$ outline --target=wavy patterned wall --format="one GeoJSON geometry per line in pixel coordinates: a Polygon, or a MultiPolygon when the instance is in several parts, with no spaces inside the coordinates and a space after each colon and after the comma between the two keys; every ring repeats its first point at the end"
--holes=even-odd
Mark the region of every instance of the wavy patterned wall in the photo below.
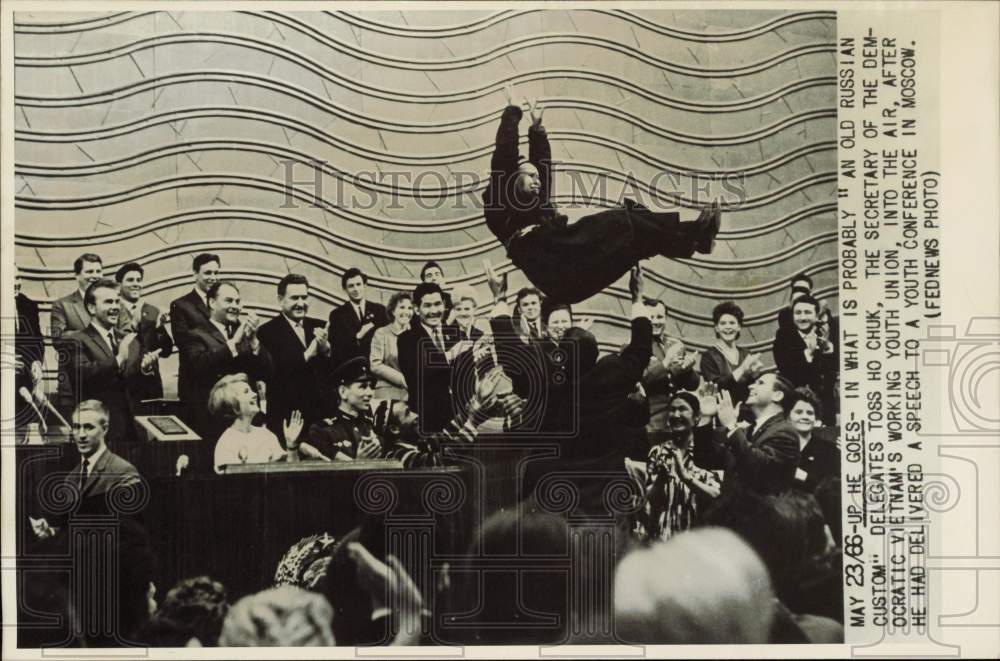
{"type": "MultiPolygon", "coordinates": [[[[805,269],[814,275],[821,299],[836,296],[835,15],[831,12],[555,10],[276,13],[270,12],[145,12],[102,14],[17,14],[15,24],[17,259],[25,273],[25,291],[43,304],[72,290],[72,260],[83,251],[99,252],[109,268],[134,259],[146,266],[147,296],[162,307],[189,288],[191,253],[209,250],[221,253],[227,275],[244,283],[243,299],[268,314],[275,309],[274,283],[289,270],[305,273],[315,285],[313,312],[321,316],[342,299],[338,275],[353,264],[369,272],[377,298],[414,286],[422,262],[433,256],[443,263],[451,283],[473,283],[486,301],[482,259],[510,269],[503,250],[485,228],[479,209],[481,186],[462,172],[486,175],[505,82],[546,106],[545,119],[557,161],[556,197],[571,218],[638,193],[651,206],[650,192],[694,215],[690,171],[700,172],[718,194],[725,173],[740,174],[747,199],[727,216],[715,254],[681,262],[651,261],[650,292],[665,297],[677,332],[698,346],[712,343],[710,311],[719,300],[735,298],[747,312],[743,341],[763,347],[773,337],[778,309],[786,302],[788,276],[805,269]],[[298,184],[293,205],[283,205],[283,160],[321,161],[324,208],[310,206],[313,189],[298,184]],[[571,195],[574,181],[599,190],[598,196],[571,195]]],[[[610,347],[625,337],[626,295],[623,282],[577,307],[597,320],[596,332],[610,347]]],[[[313,180],[307,166],[298,166],[295,180],[313,180]]]]}

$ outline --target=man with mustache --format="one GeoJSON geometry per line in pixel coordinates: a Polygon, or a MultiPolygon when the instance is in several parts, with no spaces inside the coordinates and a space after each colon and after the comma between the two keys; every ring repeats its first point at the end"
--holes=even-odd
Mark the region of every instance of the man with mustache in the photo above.
{"type": "Polygon", "coordinates": [[[188,410],[187,421],[202,437],[214,442],[224,427],[208,413],[208,396],[215,383],[225,375],[240,373],[247,373],[256,392],[260,392],[259,383],[269,378],[272,370],[272,359],[256,335],[261,322],[253,311],[241,322],[242,307],[238,288],[230,281],[218,281],[208,289],[207,298],[210,314],[209,329],[197,328],[190,330],[188,342],[180,346],[180,360],[183,373],[189,377],[186,400],[188,410]]]}
{"type": "Polygon", "coordinates": [[[528,132],[529,157],[523,161],[518,154],[518,126],[523,114],[520,106],[511,104],[512,92],[507,90],[508,106],[503,110],[491,164],[491,178],[483,197],[486,224],[506,250],[512,262],[546,295],[571,304],[585,300],[615,282],[641,260],[660,255],[671,258],[690,258],[695,252],[710,254],[722,220],[718,205],[705,209],[696,221],[681,223],[677,212],[654,212],[630,200],[622,207],[588,215],[571,224],[552,202],[551,150],[542,121],[543,109],[528,103],[532,122],[528,132]]]}
{"type": "Polygon", "coordinates": [[[420,416],[420,428],[422,433],[431,433],[441,431],[452,417],[452,399],[450,389],[452,373],[442,327],[445,310],[443,291],[438,285],[431,283],[421,283],[414,289],[413,300],[417,321],[407,330],[400,334],[397,340],[400,370],[404,375],[408,388],[410,408],[420,416]]]}
{"type": "MultiPolygon", "coordinates": [[[[835,384],[838,361],[835,345],[827,327],[819,322],[821,307],[819,301],[806,293],[792,302],[792,324],[789,328],[779,326],[772,347],[775,363],[779,371],[796,387],[807,387],[820,396],[825,411],[833,412],[836,397],[835,384]]],[[[827,419],[828,424],[834,421],[827,419]]]]}
{"type": "Polygon", "coordinates": [[[120,309],[118,285],[114,281],[103,279],[93,283],[87,288],[84,299],[90,319],[87,328],[63,337],[69,358],[60,366],[64,371],[62,377],[72,383],[75,401],[94,399],[101,401],[111,414],[106,439],[112,445],[135,438],[132,426],[133,406],[133,394],[137,389],[137,382],[151,373],[159,357],[159,351],[145,352],[134,333],[123,334],[118,328],[120,309]]]}
{"type": "Polygon", "coordinates": [[[305,428],[323,416],[322,377],[331,371],[331,346],[328,335],[329,326],[317,319],[309,317],[309,283],[305,276],[293,273],[282,277],[277,286],[277,296],[281,310],[279,314],[259,327],[257,335],[271,357],[274,369],[267,390],[267,427],[281,439],[283,421],[288,419],[293,409],[301,412],[305,428]]]}

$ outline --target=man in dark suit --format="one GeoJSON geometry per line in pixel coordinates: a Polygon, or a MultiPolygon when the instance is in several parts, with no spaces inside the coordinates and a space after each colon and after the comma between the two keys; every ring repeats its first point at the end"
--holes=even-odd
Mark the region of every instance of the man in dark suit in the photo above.
{"type": "Polygon", "coordinates": [[[367,359],[370,355],[371,340],[375,329],[388,324],[389,320],[385,307],[380,304],[365,299],[367,276],[356,267],[346,270],[342,277],[342,287],[348,296],[348,301],[333,310],[329,317],[330,339],[335,366],[342,364],[354,357],[361,356],[367,359]]]}
{"type": "Polygon", "coordinates": [[[267,425],[280,439],[283,435],[282,425],[294,409],[302,413],[304,430],[325,414],[322,388],[325,384],[324,377],[332,371],[328,330],[321,321],[307,316],[309,305],[309,283],[305,276],[289,273],[278,282],[277,291],[281,313],[258,328],[258,337],[272,359],[273,371],[268,387],[267,400],[267,425]]]}
{"type": "Polygon", "coordinates": [[[783,492],[792,486],[800,457],[799,440],[795,428],[787,421],[784,407],[791,398],[794,388],[789,380],[779,374],[768,373],[761,376],[750,387],[746,403],[755,415],[754,424],[746,430],[737,423],[738,405],[734,406],[729,393],[724,390],[717,395],[717,411],[706,410],[704,401],[702,407],[702,423],[709,422],[713,414],[717,416],[721,428],[710,434],[704,424],[695,435],[695,462],[700,468],[724,470],[723,493],[742,489],[765,495],[783,492]]]}
{"type": "MultiPolygon", "coordinates": [[[[157,307],[142,299],[143,268],[134,261],[121,266],[114,277],[120,286],[120,309],[117,328],[124,333],[135,333],[142,352],[159,351],[159,358],[169,357],[173,350],[173,341],[165,326],[166,318],[157,307]]],[[[163,389],[158,360],[152,364],[150,373],[143,375],[134,386],[132,393],[133,401],[137,403],[142,400],[163,398],[163,389]]]]}
{"type": "Polygon", "coordinates": [[[44,396],[44,391],[36,392],[43,387],[43,376],[44,345],[40,328],[38,305],[21,292],[21,280],[20,269],[16,268],[14,286],[16,309],[14,346],[15,356],[15,386],[13,395],[15,399],[16,442],[22,442],[25,438],[28,423],[39,421],[37,410],[33,405],[22,398],[21,387],[26,388],[33,396],[33,400],[40,399],[39,395],[44,396]]]}
{"type": "MultiPolygon", "coordinates": [[[[836,395],[834,385],[836,378],[838,359],[835,345],[827,327],[817,323],[821,303],[810,295],[802,295],[792,303],[792,327],[778,327],[773,344],[774,361],[780,373],[789,379],[795,387],[808,387],[819,396],[824,409],[830,414],[834,409],[836,395]]],[[[828,418],[827,423],[833,422],[828,418]]]]}
{"type": "MultiPolygon", "coordinates": [[[[195,275],[195,285],[191,291],[170,303],[170,321],[172,334],[179,350],[190,340],[195,329],[211,331],[210,314],[207,301],[207,293],[210,287],[218,281],[221,268],[221,261],[217,254],[203,253],[193,258],[192,269],[195,275]]],[[[191,393],[186,389],[192,381],[191,375],[185,374],[186,362],[180,361],[178,377],[178,397],[183,401],[190,401],[191,393]]]]}
{"type": "Polygon", "coordinates": [[[76,402],[93,399],[101,401],[110,413],[107,441],[114,444],[135,438],[132,426],[133,406],[133,388],[144,375],[148,376],[158,358],[158,351],[144,352],[134,333],[122,334],[117,327],[120,310],[118,285],[112,280],[100,280],[87,287],[85,301],[91,320],[85,329],[67,335],[63,339],[68,352],[68,359],[63,365],[62,379],[70,384],[76,402]]]}
{"type": "Polygon", "coordinates": [[[437,284],[422,283],[414,289],[413,298],[416,313],[414,322],[411,327],[399,335],[397,341],[400,370],[408,383],[409,407],[420,416],[420,432],[425,433],[441,432],[453,416],[450,388],[452,372],[442,328],[444,313],[443,292],[437,284]]]}
{"type": "Polygon", "coordinates": [[[241,324],[240,317],[242,310],[239,290],[232,282],[218,281],[210,287],[207,294],[210,315],[209,328],[196,328],[191,331],[188,341],[180,346],[180,364],[188,412],[187,421],[199,434],[213,442],[223,430],[226,423],[212,419],[208,411],[208,396],[213,386],[222,376],[245,372],[260,393],[260,382],[269,378],[272,370],[272,360],[257,336],[260,321],[252,311],[241,324]]]}

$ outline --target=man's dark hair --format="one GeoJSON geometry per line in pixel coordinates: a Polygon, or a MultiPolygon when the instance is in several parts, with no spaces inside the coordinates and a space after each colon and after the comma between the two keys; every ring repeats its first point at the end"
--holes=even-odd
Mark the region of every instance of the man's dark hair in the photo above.
{"type": "Polygon", "coordinates": [[[793,397],[795,390],[795,386],[788,378],[776,372],[774,375],[774,382],[773,389],[783,394],[780,404],[786,416],[791,410],[789,402],[793,401],[793,397]]]}
{"type": "Polygon", "coordinates": [[[231,287],[239,293],[238,287],[232,282],[228,280],[219,280],[212,284],[207,291],[206,294],[207,299],[212,300],[216,299],[220,290],[223,286],[231,287]]]}
{"type": "Polygon", "coordinates": [[[534,287],[527,286],[520,288],[516,295],[516,304],[519,306],[522,300],[528,296],[535,295],[538,297],[540,302],[544,300],[544,296],[540,290],[534,287]]]}
{"type": "Polygon", "coordinates": [[[570,304],[551,300],[547,298],[542,301],[541,310],[541,318],[543,323],[547,324],[551,315],[558,310],[564,310],[569,313],[571,322],[572,324],[573,315],[572,308],[570,304]]]}
{"type": "Polygon", "coordinates": [[[107,278],[103,278],[90,284],[85,291],[84,300],[85,305],[91,305],[96,303],[95,294],[96,289],[105,288],[118,291],[119,287],[115,281],[107,278]]]}
{"type": "Polygon", "coordinates": [[[144,269],[137,262],[128,262],[118,269],[115,275],[115,280],[119,283],[121,283],[126,275],[131,272],[138,272],[141,278],[144,278],[144,269]]]}
{"type": "Polygon", "coordinates": [[[169,591],[160,605],[156,615],[177,623],[197,637],[203,646],[216,646],[223,622],[230,606],[225,586],[205,575],[182,580],[169,591]]]}
{"type": "Polygon", "coordinates": [[[817,315],[820,313],[820,304],[818,300],[809,294],[805,294],[796,299],[791,305],[792,311],[797,306],[803,304],[809,304],[813,306],[817,315]]]}
{"type": "Polygon", "coordinates": [[[288,273],[278,282],[277,289],[278,296],[284,296],[286,293],[289,285],[302,285],[309,286],[308,280],[304,275],[292,273],[288,273]]]}
{"type": "Polygon", "coordinates": [[[795,389],[787,398],[787,405],[784,401],[782,406],[786,409],[786,414],[791,412],[795,405],[801,401],[805,402],[813,408],[817,420],[822,420],[822,409],[821,404],[818,398],[811,388],[807,387],[801,387],[795,389]]]}
{"type": "Polygon", "coordinates": [[[221,260],[218,255],[210,253],[202,253],[194,257],[192,266],[192,270],[196,273],[200,271],[200,268],[206,264],[214,261],[219,264],[221,269],[221,260]]]}
{"type": "Polygon", "coordinates": [[[735,317],[741,326],[742,326],[744,318],[744,312],[734,301],[725,301],[715,306],[712,313],[713,325],[718,324],[723,315],[731,315],[735,317]]]}
{"type": "Polygon", "coordinates": [[[437,293],[441,295],[444,300],[444,292],[438,284],[422,282],[415,287],[412,296],[414,305],[419,307],[424,297],[430,294],[437,293]]]}
{"type": "Polygon", "coordinates": [[[810,291],[814,285],[812,278],[804,271],[794,276],[790,281],[790,284],[793,285],[797,282],[803,281],[808,283],[810,291]]]}
{"type": "Polygon", "coordinates": [[[82,272],[83,266],[85,262],[103,264],[102,258],[98,255],[93,253],[84,253],[77,258],[74,262],[74,272],[77,276],[82,272]]]}
{"type": "Polygon", "coordinates": [[[425,263],[421,269],[420,273],[420,277],[421,281],[424,281],[426,273],[429,269],[434,268],[441,270],[443,275],[443,269],[437,261],[430,260],[425,263]]]}
{"type": "Polygon", "coordinates": [[[364,284],[368,284],[368,278],[359,268],[353,267],[346,270],[341,277],[341,281],[342,289],[346,289],[348,280],[361,275],[364,284]]]}

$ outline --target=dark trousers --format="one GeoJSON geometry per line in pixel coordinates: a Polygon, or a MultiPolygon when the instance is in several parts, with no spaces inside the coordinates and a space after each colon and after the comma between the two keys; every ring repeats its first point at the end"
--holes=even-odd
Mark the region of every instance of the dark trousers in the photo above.
{"type": "Polygon", "coordinates": [[[521,269],[532,282],[548,296],[561,302],[576,303],[593,296],[619,279],[640,260],[660,255],[670,258],[684,258],[692,256],[697,237],[688,229],[689,225],[680,223],[677,212],[655,212],[627,201],[627,206],[589,215],[563,228],[537,226],[525,234],[512,240],[509,247],[509,255],[514,265],[521,269]]]}

